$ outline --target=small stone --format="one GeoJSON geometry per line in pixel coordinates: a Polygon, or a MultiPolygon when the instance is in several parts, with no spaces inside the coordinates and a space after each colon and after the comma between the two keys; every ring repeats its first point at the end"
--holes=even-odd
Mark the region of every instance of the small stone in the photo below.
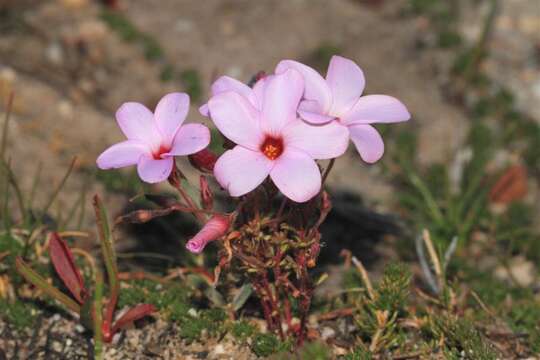
{"type": "Polygon", "coordinates": [[[331,338],[335,337],[336,333],[335,330],[329,327],[324,327],[321,332],[321,338],[326,341],[327,340],[331,338]]]}
{"type": "Polygon", "coordinates": [[[225,354],[225,349],[223,345],[222,344],[218,344],[214,349],[213,351],[214,355],[220,355],[225,354]]]}
{"type": "Polygon", "coordinates": [[[535,267],[532,262],[527,260],[521,256],[516,256],[509,261],[508,267],[499,266],[495,271],[495,276],[503,280],[514,280],[521,286],[526,287],[532,285],[535,279],[535,267]]]}
{"type": "Polygon", "coordinates": [[[45,50],[45,56],[48,61],[55,65],[61,65],[63,62],[64,56],[64,52],[62,46],[57,42],[52,42],[45,50]]]}

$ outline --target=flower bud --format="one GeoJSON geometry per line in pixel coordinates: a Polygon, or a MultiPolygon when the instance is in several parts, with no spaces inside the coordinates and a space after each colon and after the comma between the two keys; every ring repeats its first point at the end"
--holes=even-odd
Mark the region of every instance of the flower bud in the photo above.
{"type": "Polygon", "coordinates": [[[193,238],[186,243],[186,248],[193,253],[201,253],[209,242],[213,241],[218,239],[226,234],[229,228],[231,221],[231,217],[227,215],[214,215],[193,238]]]}
{"type": "Polygon", "coordinates": [[[200,178],[200,192],[201,202],[203,209],[208,210],[212,209],[213,207],[213,194],[208,184],[207,180],[205,176],[201,175],[200,178]]]}
{"type": "Polygon", "coordinates": [[[215,164],[217,160],[217,156],[214,153],[207,149],[204,149],[188,156],[191,165],[198,169],[199,171],[204,172],[212,172],[215,164]]]}

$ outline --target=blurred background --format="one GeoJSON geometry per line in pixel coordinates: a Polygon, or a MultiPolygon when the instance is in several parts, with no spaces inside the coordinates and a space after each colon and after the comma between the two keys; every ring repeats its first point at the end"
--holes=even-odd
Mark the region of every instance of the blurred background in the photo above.
{"type": "MultiPolygon", "coordinates": [[[[404,299],[410,294],[406,269],[412,270],[411,305],[397,322],[413,330],[413,350],[424,340],[437,349],[442,337],[437,329],[426,332],[415,311],[420,302],[436,305],[417,309],[438,321],[446,313],[462,315],[494,343],[505,358],[524,358],[540,351],[540,195],[540,0],[159,0],[0,0],[0,183],[0,295],[6,296],[15,256],[26,253],[29,238],[37,239],[38,260],[45,258],[40,242],[46,229],[83,231],[68,242],[99,254],[90,197],[97,192],[107,204],[112,218],[135,208],[153,207],[140,194],[172,192],[168,184],[142,185],[134,169],[97,171],[94,159],[110,145],[123,139],[113,115],[122,102],[138,101],[152,108],[167,92],[184,91],[192,98],[188,122],[209,122],[198,113],[198,107],[206,101],[212,80],[225,74],[246,82],[259,71],[271,72],[281,59],[296,59],[325,72],[329,59],[336,53],[359,63],[367,78],[366,94],[389,94],[402,100],[413,115],[411,121],[380,127],[387,151],[380,163],[365,165],[352,147],[336,164],[328,182],[334,207],[324,226],[320,269],[329,275],[317,294],[313,313],[355,304],[359,297],[346,291],[364,286],[351,264],[349,254],[360,258],[377,284],[388,262],[406,261],[406,268],[394,267],[387,275],[407,278],[401,286],[404,299]],[[426,228],[445,271],[437,286],[421,234],[426,228]],[[12,98],[10,122],[4,116],[12,98]]],[[[171,215],[142,225],[122,226],[116,234],[121,270],[161,275],[183,266],[214,266],[216,246],[210,245],[204,256],[192,256],[183,251],[185,243],[199,228],[189,216],[171,215]]],[[[458,336],[459,349],[466,349],[472,333],[439,324],[433,328],[447,328],[446,339],[458,336]]],[[[197,185],[197,175],[184,159],[178,163],[190,180],[197,185]]],[[[344,329],[345,348],[356,344],[345,324],[344,329]]],[[[221,138],[215,133],[211,149],[223,152],[221,138]]],[[[214,299],[197,294],[199,305],[215,304],[214,299]]],[[[13,317],[1,301],[0,316],[13,317]]],[[[73,339],[83,345],[86,341],[73,330],[73,339]]],[[[68,331],[59,329],[56,336],[63,339],[68,331]]],[[[17,314],[27,314],[26,303],[17,314]]],[[[147,352],[147,342],[136,343],[147,352]]],[[[171,349],[185,348],[172,342],[171,349]]],[[[25,324],[33,324],[35,312],[25,324]]]]}
{"type": "MultiPolygon", "coordinates": [[[[325,72],[329,58],[336,53],[352,59],[362,67],[367,77],[366,93],[390,94],[404,101],[414,118],[407,123],[379,128],[385,134],[386,156],[378,165],[366,165],[352,150],[337,162],[329,183],[337,202],[332,238],[347,238],[338,248],[355,246],[389,233],[411,240],[423,226],[433,230],[439,242],[447,245],[455,235],[467,242],[479,227],[486,212],[497,217],[516,201],[520,204],[514,214],[533,228],[539,216],[538,194],[540,97],[540,5],[537,0],[390,0],[304,0],[282,1],[213,0],[197,1],[167,0],[57,0],[53,1],[0,0],[0,104],[6,104],[11,93],[15,94],[6,152],[23,191],[30,192],[33,205],[46,203],[50,193],[63,177],[73,157],[77,156],[75,169],[48,215],[65,226],[91,228],[93,221],[85,197],[95,192],[101,193],[116,216],[125,207],[128,199],[144,190],[133,170],[96,172],[95,159],[107,146],[122,139],[113,114],[124,101],[139,101],[152,108],[163,94],[174,91],[189,92],[193,104],[188,121],[205,121],[197,110],[207,97],[210,83],[223,73],[247,82],[259,70],[271,72],[280,59],[297,59],[325,72]],[[359,229],[351,234],[349,224],[359,229]],[[450,211],[455,204],[457,215],[450,211]]],[[[519,254],[534,260],[540,246],[528,244],[519,254]]],[[[176,249],[181,241],[175,239],[171,246],[176,249]]],[[[517,255],[512,247],[508,256],[517,255]]],[[[413,249],[411,241],[403,246],[413,249]]]]}

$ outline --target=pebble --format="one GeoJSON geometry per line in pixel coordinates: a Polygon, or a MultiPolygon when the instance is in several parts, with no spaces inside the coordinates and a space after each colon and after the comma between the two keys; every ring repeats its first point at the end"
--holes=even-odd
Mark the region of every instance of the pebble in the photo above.
{"type": "Polygon", "coordinates": [[[321,332],[321,338],[326,341],[327,340],[331,338],[335,337],[336,333],[335,330],[329,327],[324,327],[321,332]]]}

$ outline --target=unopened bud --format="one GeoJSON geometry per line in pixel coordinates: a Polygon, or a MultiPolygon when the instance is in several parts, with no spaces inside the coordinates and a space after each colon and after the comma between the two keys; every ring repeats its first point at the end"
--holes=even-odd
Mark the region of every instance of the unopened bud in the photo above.
{"type": "Polygon", "coordinates": [[[248,84],[249,87],[253,87],[258,81],[266,77],[267,75],[265,71],[259,71],[251,78],[248,84]]]}
{"type": "Polygon", "coordinates": [[[189,155],[188,158],[192,166],[193,166],[202,172],[213,172],[214,166],[217,160],[217,156],[214,153],[207,149],[204,149],[196,153],[189,155]]]}
{"type": "Polygon", "coordinates": [[[197,253],[201,253],[209,242],[216,240],[220,238],[226,234],[229,228],[231,221],[231,217],[227,215],[223,215],[214,215],[193,238],[186,243],[186,247],[190,252],[197,253]]]}
{"type": "Polygon", "coordinates": [[[203,209],[208,210],[212,209],[213,207],[213,194],[208,184],[207,180],[205,176],[201,175],[200,178],[200,192],[201,202],[203,209]]]}

